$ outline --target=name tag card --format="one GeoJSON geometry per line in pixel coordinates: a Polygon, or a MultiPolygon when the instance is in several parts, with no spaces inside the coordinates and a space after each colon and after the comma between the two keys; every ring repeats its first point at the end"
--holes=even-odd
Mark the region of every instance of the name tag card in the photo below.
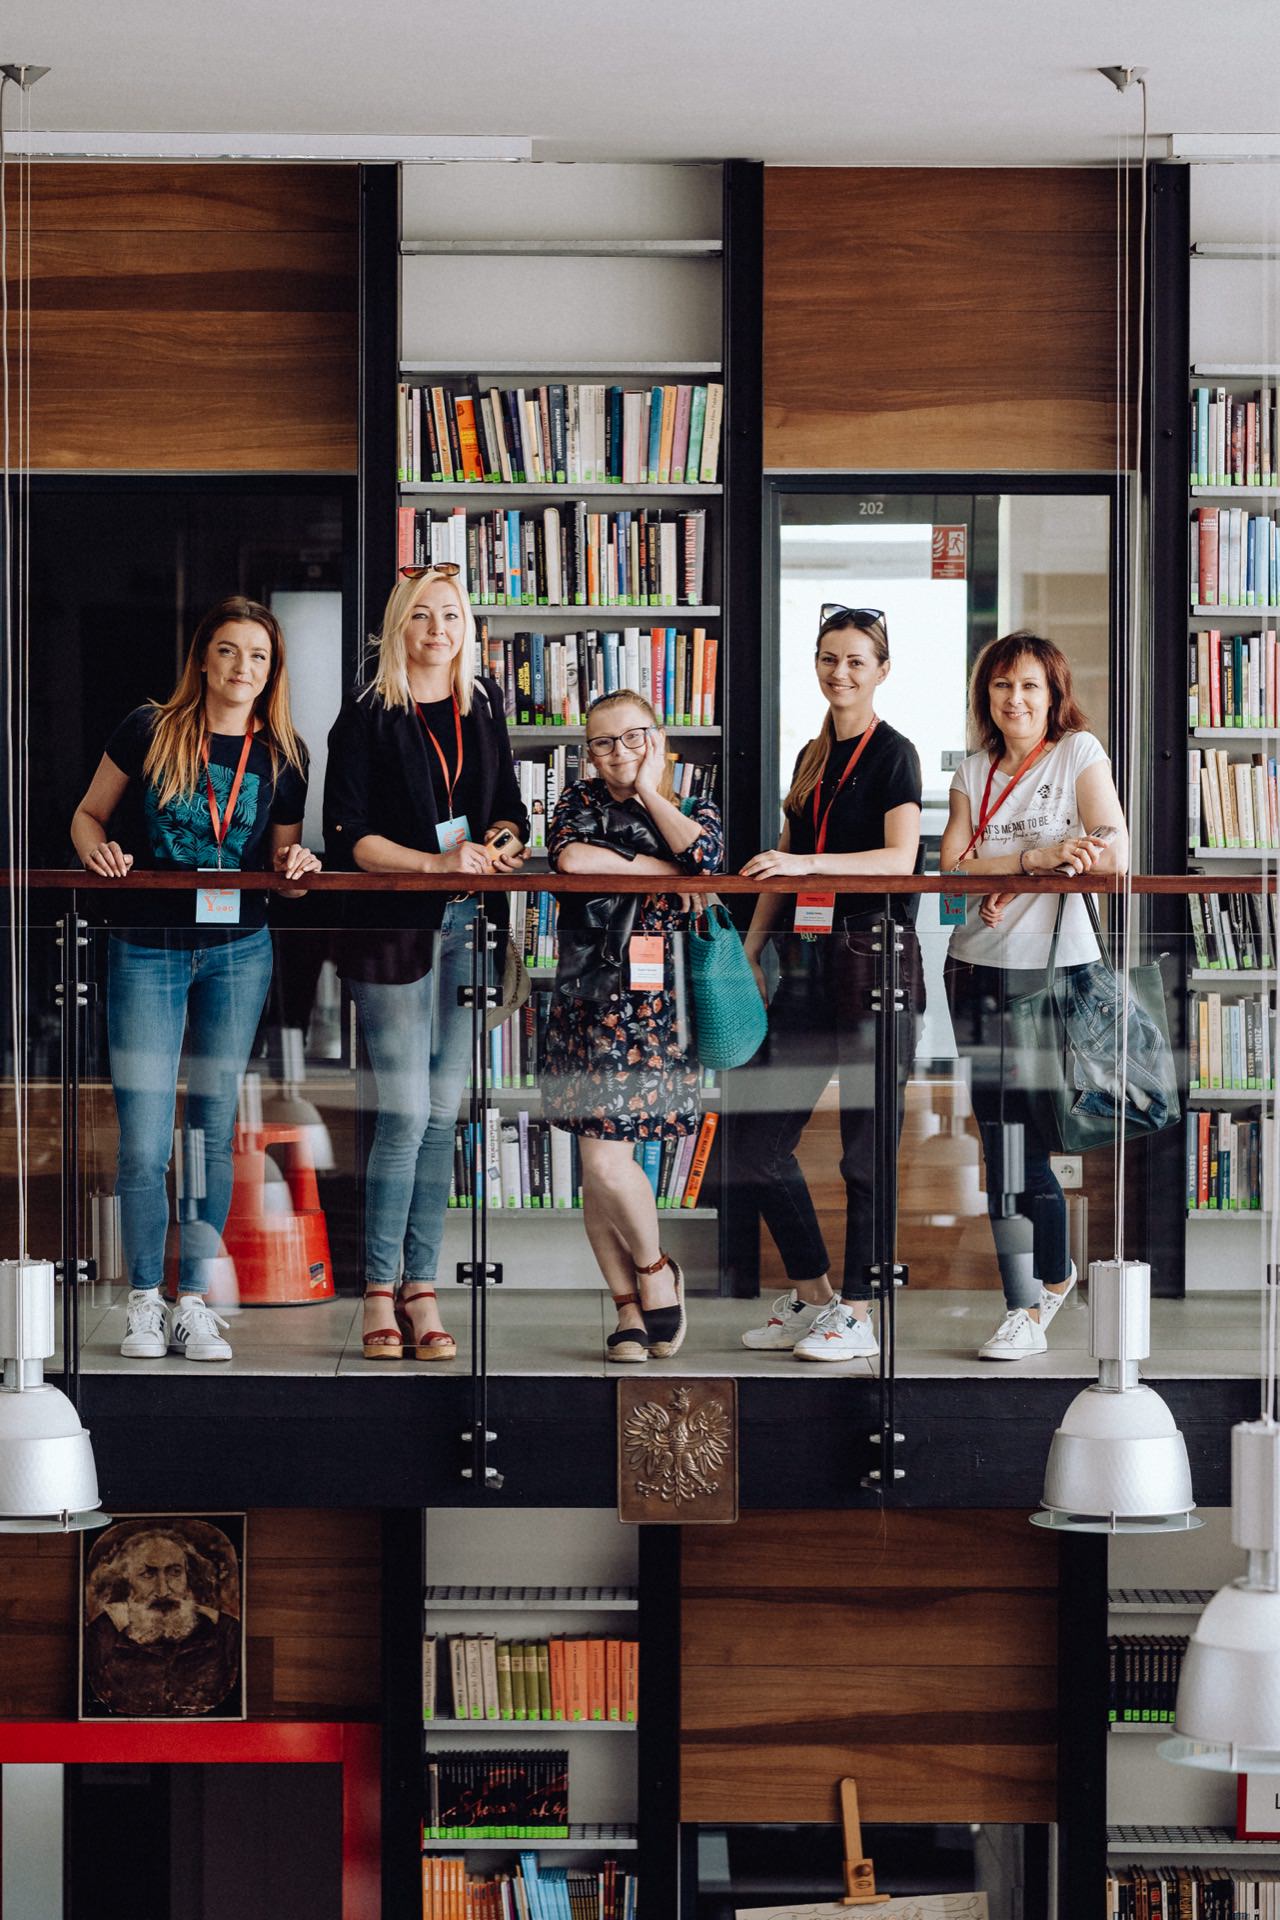
{"type": "Polygon", "coordinates": [[[967,916],[967,900],[965,894],[940,894],[939,899],[939,916],[941,925],[965,925],[967,916]]]}
{"type": "Polygon", "coordinates": [[[796,896],[794,927],[796,931],[812,934],[830,934],[833,926],[835,894],[802,894],[796,896]]]}
{"type": "Polygon", "coordinates": [[[664,941],[661,935],[644,936],[636,935],[629,941],[629,985],[632,990],[661,989],[665,982],[664,961],[664,941]]]}
{"type": "MultiPolygon", "coordinates": [[[[200,925],[237,925],[240,920],[240,894],[238,890],[215,887],[207,887],[202,884],[195,895],[195,924],[200,925]]],[[[216,873],[215,870],[202,870],[216,873]]]]}
{"type": "Polygon", "coordinates": [[[437,835],[439,850],[445,853],[455,851],[471,837],[467,815],[456,816],[437,825],[437,835]]]}

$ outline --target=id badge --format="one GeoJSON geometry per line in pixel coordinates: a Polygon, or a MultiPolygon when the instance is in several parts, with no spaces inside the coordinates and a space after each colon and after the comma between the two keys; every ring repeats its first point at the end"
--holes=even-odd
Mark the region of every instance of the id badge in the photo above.
{"type": "Polygon", "coordinates": [[[828,935],[832,932],[836,896],[832,893],[802,894],[796,896],[794,923],[795,931],[812,935],[828,935]]]}
{"type": "Polygon", "coordinates": [[[939,895],[939,917],[941,925],[962,926],[966,924],[967,912],[967,897],[963,894],[948,894],[944,893],[939,895]]]}
{"type": "Polygon", "coordinates": [[[455,851],[465,842],[471,838],[467,815],[456,816],[437,825],[437,835],[439,850],[444,853],[455,851]]]}
{"type": "MultiPolygon", "coordinates": [[[[238,890],[210,887],[201,884],[195,895],[195,924],[200,925],[237,925],[240,920],[240,894],[238,890]]],[[[218,872],[214,869],[202,871],[218,872]]]]}
{"type": "Polygon", "coordinates": [[[665,982],[664,957],[664,941],[661,935],[634,935],[629,942],[629,985],[632,990],[661,989],[665,982]]]}

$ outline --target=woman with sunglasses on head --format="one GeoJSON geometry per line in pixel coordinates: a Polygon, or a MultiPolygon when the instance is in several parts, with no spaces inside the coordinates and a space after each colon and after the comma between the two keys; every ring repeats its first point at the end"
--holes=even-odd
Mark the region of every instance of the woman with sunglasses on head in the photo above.
{"type": "Polygon", "coordinates": [[[206,1303],[209,1262],[219,1254],[232,1191],[232,1141],[240,1086],[269,986],[273,959],[264,892],[216,887],[216,871],[273,871],[288,883],[320,868],[318,859],[299,843],[307,789],[307,749],[292,727],[283,631],[267,607],[235,595],[215,605],[198,624],[180,681],[167,701],[137,708],[113,733],[72,823],[72,840],[86,871],[118,879],[135,869],[210,871],[210,883],[192,892],[135,892],[111,908],[115,931],[108,942],[107,1027],[119,1133],[117,1185],[125,1260],[130,1282],[122,1356],[143,1359],[178,1352],[195,1361],[229,1360],[226,1324],[206,1303]],[[169,1213],[166,1187],[184,1031],[190,1035],[184,1129],[203,1139],[205,1190],[181,1231],[177,1303],[170,1316],[160,1296],[169,1213]]]}
{"type": "MultiPolygon", "coordinates": [[[[456,564],[404,569],[384,611],[373,683],[349,694],[330,734],[325,791],[326,846],[337,863],[375,874],[513,872],[522,863],[529,822],[519,795],[500,687],[477,674],[475,622],[456,564]]],[[[471,1012],[458,1001],[458,987],[471,982],[474,897],[390,892],[369,903],[368,922],[379,931],[342,936],[339,965],[355,1000],[377,1086],[378,1111],[366,1182],[363,1350],[368,1359],[452,1360],[457,1345],[441,1324],[436,1295],[439,1257],[453,1166],[455,1127],[471,1057],[471,1012]]],[[[507,896],[492,895],[489,902],[495,922],[506,926],[507,896]]]]}
{"type": "MultiPolygon", "coordinates": [[[[971,1095],[983,1142],[988,1200],[1007,1311],[998,1329],[978,1351],[983,1359],[1013,1361],[1047,1351],[1045,1330],[1077,1280],[1068,1255],[1065,1201],[1025,1092],[1004,1082],[1005,1010],[1010,995],[1043,982],[1061,902],[1061,928],[1056,957],[1059,968],[1087,970],[1100,956],[1085,902],[1079,895],[988,894],[976,914],[961,894],[945,967],[945,981],[958,1047],[972,1062],[971,1095]]],[[[974,665],[970,685],[970,729],[979,746],[954,774],[940,868],[976,874],[1121,873],[1128,862],[1128,835],[1105,749],[1091,733],[1074,696],[1069,661],[1053,642],[1021,630],[990,642],[974,665]]]]}
{"type": "MultiPolygon", "coordinates": [[[[749,1076],[758,1090],[755,1106],[734,1123],[735,1181],[750,1181],[791,1283],[763,1326],[742,1335],[748,1349],[789,1353],[804,1361],[833,1362],[877,1355],[878,1344],[871,1318],[875,1017],[868,1005],[877,965],[873,930],[885,910],[874,896],[825,890],[799,904],[796,895],[760,895],[744,942],[763,996],[768,998],[762,959],[772,941],[780,969],[760,1071],[749,1076]],[[832,1072],[839,1075],[842,1178],[847,1192],[843,1273],[833,1286],[826,1246],[795,1149],[832,1072]]],[[[912,743],[875,714],[875,695],[890,671],[886,616],[879,609],[823,606],[815,653],[815,671],[828,712],[818,736],[800,753],[783,806],[784,827],[777,849],[760,853],[744,864],[743,875],[757,879],[920,872],[921,765],[912,743]]],[[[898,1121],[924,999],[913,895],[894,895],[889,909],[901,930],[901,975],[912,1018],[898,1022],[898,1121]]]]}
{"type": "MultiPolygon", "coordinates": [[[[579,1140],[585,1230],[617,1312],[617,1328],[608,1336],[606,1358],[619,1364],[675,1355],[686,1334],[682,1269],[661,1247],[654,1191],[634,1152],[637,1142],[678,1140],[698,1131],[700,1070],[679,1018],[674,941],[688,926],[687,902],[675,891],[645,895],[560,897],[558,970],[548,1022],[542,1111],[579,1140]]],[[[721,816],[713,801],[697,797],[686,814],[673,798],[664,734],[649,702],[628,690],[593,701],[585,719],[586,747],[594,775],[567,788],[555,807],[547,840],[551,865],[564,873],[653,875],[656,880],[716,872],[722,860],[721,816]]]]}

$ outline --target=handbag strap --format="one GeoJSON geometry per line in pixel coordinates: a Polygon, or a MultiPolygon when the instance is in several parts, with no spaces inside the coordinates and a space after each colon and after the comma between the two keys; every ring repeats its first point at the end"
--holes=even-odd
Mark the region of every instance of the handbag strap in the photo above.
{"type": "MultiPolygon", "coordinates": [[[[1097,942],[1100,958],[1114,976],[1116,969],[1102,931],[1094,897],[1090,892],[1082,896],[1085,906],[1097,942]]],[[[1056,971],[1056,959],[1066,904],[1068,896],[1064,893],[1058,895],[1058,903],[1053,934],[1047,962],[1046,981],[1052,984],[1056,971]]]]}

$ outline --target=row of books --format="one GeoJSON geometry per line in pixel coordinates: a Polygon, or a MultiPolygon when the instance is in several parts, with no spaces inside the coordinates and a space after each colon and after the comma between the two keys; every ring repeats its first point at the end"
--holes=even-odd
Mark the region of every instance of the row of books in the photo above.
{"type": "Polygon", "coordinates": [[[1229,393],[1225,387],[1194,386],[1192,392],[1190,415],[1190,484],[1194,486],[1277,486],[1280,448],[1277,438],[1277,406],[1280,401],[1280,388],[1268,384],[1250,393],[1229,393]]]}
{"type": "MultiPolygon", "coordinates": [[[[503,1115],[495,1107],[487,1107],[482,1128],[460,1121],[455,1128],[454,1168],[448,1207],[465,1210],[478,1203],[492,1208],[574,1210],[582,1204],[580,1159],[575,1136],[522,1110],[518,1115],[503,1115]]],[[[717,1129],[718,1114],[704,1113],[697,1133],[673,1140],[636,1142],[634,1152],[654,1192],[659,1210],[690,1210],[697,1206],[717,1129]]]]}
{"type": "Polygon", "coordinates": [[[1204,845],[1210,848],[1274,850],[1280,842],[1280,792],[1277,788],[1277,759],[1257,752],[1247,760],[1230,760],[1226,749],[1192,748],[1188,757],[1188,846],[1193,850],[1204,845]]]}
{"type": "Polygon", "coordinates": [[[428,1752],[425,1758],[425,1802],[422,1841],[467,1839],[472,1841],[568,1837],[569,1758],[566,1749],[473,1749],[465,1751],[428,1752]]]}
{"type": "Polygon", "coordinates": [[[463,1856],[425,1854],[422,1861],[423,1920],[637,1920],[638,1890],[636,1875],[620,1870],[617,1861],[606,1859],[599,1868],[542,1866],[535,1851],[523,1854],[514,1873],[471,1874],[463,1856]]]}
{"type": "Polygon", "coordinates": [[[1189,1002],[1189,1086],[1196,1091],[1219,1090],[1266,1091],[1274,1088],[1273,1011],[1269,997],[1261,995],[1225,1001],[1217,991],[1192,993],[1189,1002]]]}
{"type": "Polygon", "coordinates": [[[483,391],[473,378],[461,389],[403,383],[397,388],[397,464],[400,483],[587,484],[715,484],[718,474],[724,391],[722,382],[659,384],[641,390],[593,383],[551,383],[525,389],[491,386],[483,391]]]}
{"type": "Polygon", "coordinates": [[[1193,515],[1190,592],[1193,603],[1227,607],[1274,606],[1280,599],[1280,524],[1273,515],[1253,514],[1244,509],[1199,507],[1193,515]]]}
{"type": "Polygon", "coordinates": [[[1276,727],[1280,720],[1280,673],[1277,669],[1277,637],[1275,629],[1249,635],[1223,635],[1218,629],[1210,629],[1190,636],[1188,723],[1190,727],[1241,728],[1276,727]]]}
{"type": "Polygon", "coordinates": [[[1243,894],[1234,892],[1188,896],[1196,967],[1232,971],[1273,968],[1278,947],[1277,898],[1274,891],[1263,894],[1243,894]]]}
{"type": "Polygon", "coordinates": [[[450,563],[458,566],[467,593],[476,606],[546,607],[612,605],[651,607],[699,604],[703,600],[706,544],[706,508],[692,507],[673,512],[654,507],[597,512],[583,500],[531,510],[497,508],[470,516],[462,506],[449,511],[401,506],[397,516],[397,564],[402,568],[450,563]]]}
{"type": "Polygon", "coordinates": [[[549,635],[533,631],[493,637],[484,618],[477,621],[477,668],[503,687],[505,712],[513,724],[548,727],[583,724],[588,706],[598,697],[620,691],[633,691],[649,702],[664,726],[715,724],[718,639],[699,626],[689,631],[667,626],[549,635]]]}
{"type": "Polygon", "coordinates": [[[1255,1869],[1238,1870],[1193,1866],[1135,1866],[1108,1870],[1106,1920],[1280,1920],[1280,1875],[1255,1869]]]}
{"type": "MultiPolygon", "coordinates": [[[[521,795],[530,816],[529,851],[546,851],[550,823],[563,790],[581,779],[595,777],[596,769],[583,747],[555,747],[545,760],[515,759],[514,764],[521,795]]],[[[666,755],[671,778],[674,802],[687,814],[696,798],[713,798],[718,782],[718,769],[715,763],[682,761],[675,753],[666,755]]]]}
{"type": "Polygon", "coordinates": [[[1119,1635],[1108,1638],[1108,1718],[1110,1723],[1173,1723],[1178,1682],[1188,1636],[1119,1635]]]}
{"type": "Polygon", "coordinates": [[[439,1705],[446,1700],[455,1720],[543,1721],[634,1723],[638,1717],[638,1640],[557,1634],[538,1641],[506,1641],[489,1634],[425,1635],[423,1646],[423,1720],[439,1717],[439,1705]]]}
{"type": "Polygon", "coordinates": [[[1234,1114],[1203,1109],[1187,1115],[1187,1192],[1190,1211],[1243,1212],[1271,1208],[1270,1145],[1271,1118],[1238,1119],[1234,1114]]]}

